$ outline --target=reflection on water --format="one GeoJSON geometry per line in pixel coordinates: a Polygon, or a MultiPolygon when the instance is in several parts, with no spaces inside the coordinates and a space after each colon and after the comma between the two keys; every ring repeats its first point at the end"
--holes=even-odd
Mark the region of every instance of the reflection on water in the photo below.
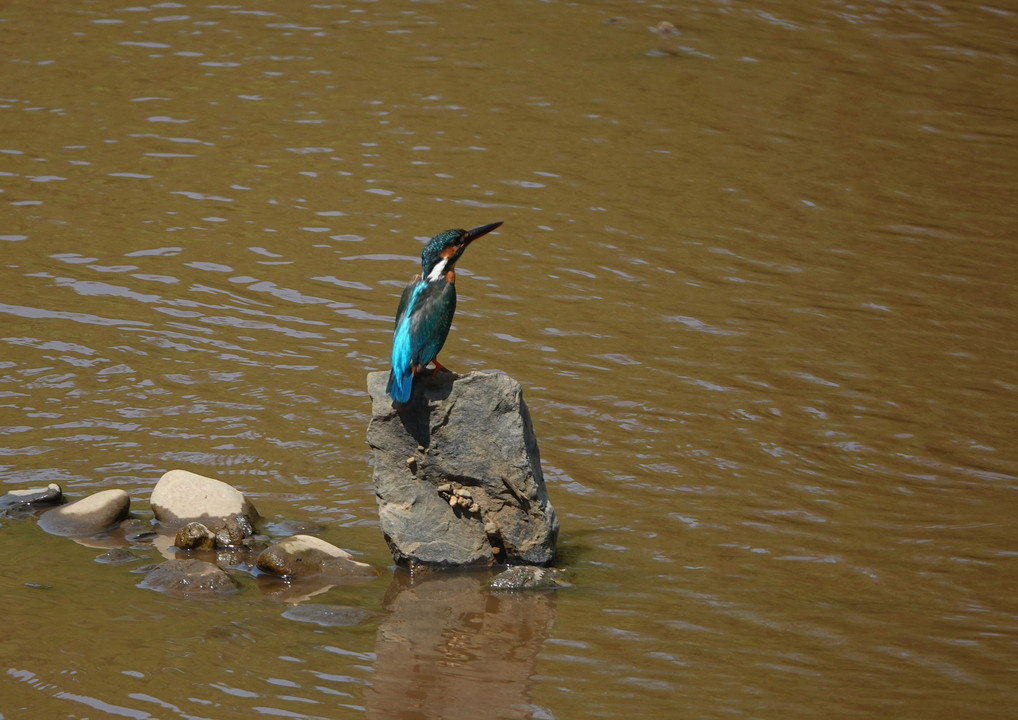
{"type": "Polygon", "coordinates": [[[433,576],[414,582],[407,572],[398,571],[384,600],[387,616],[379,625],[375,648],[376,657],[375,674],[364,694],[368,717],[386,718],[463,717],[529,718],[547,711],[533,705],[531,694],[538,656],[555,621],[555,596],[551,593],[513,592],[493,593],[483,590],[484,577],[467,575],[433,576]]]}
{"type": "Polygon", "coordinates": [[[421,242],[439,230],[506,218],[500,235],[475,245],[461,264],[457,321],[444,352],[453,370],[503,369],[524,384],[561,529],[561,563],[575,573],[575,587],[553,597],[493,597],[454,577],[403,587],[400,577],[315,594],[314,603],[366,611],[354,624],[303,622],[284,616],[288,592],[265,598],[246,573],[233,600],[185,605],[139,589],[129,566],[94,563],[95,551],[40,533],[31,519],[0,518],[0,547],[12,561],[0,580],[8,637],[0,647],[0,714],[174,717],[412,715],[464,690],[463,707],[476,707],[479,683],[513,717],[728,715],[938,717],[1016,704],[1013,498],[1016,487],[1015,188],[1016,13],[997,5],[725,3],[617,6],[519,3],[463,7],[405,2],[281,7],[247,0],[237,5],[13,5],[0,14],[6,81],[0,93],[0,481],[5,489],[59,482],[72,499],[100,489],[124,488],[144,521],[152,484],[172,466],[220,477],[250,494],[271,523],[316,522],[327,539],[387,567],[367,463],[365,373],[385,367],[397,295],[417,266],[421,242]]]}

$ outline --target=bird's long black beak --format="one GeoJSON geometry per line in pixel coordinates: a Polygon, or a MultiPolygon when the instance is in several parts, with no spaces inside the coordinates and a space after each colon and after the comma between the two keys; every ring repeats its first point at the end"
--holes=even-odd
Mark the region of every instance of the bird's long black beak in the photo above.
{"type": "Polygon", "coordinates": [[[468,244],[474,240],[496,229],[504,223],[500,221],[475,228],[466,232],[464,239],[464,245],[468,244]]]}

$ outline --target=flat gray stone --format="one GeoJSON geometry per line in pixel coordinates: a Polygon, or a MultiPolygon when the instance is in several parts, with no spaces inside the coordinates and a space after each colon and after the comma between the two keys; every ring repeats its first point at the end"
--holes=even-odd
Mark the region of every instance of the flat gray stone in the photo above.
{"type": "Polygon", "coordinates": [[[230,516],[240,514],[257,517],[257,512],[243,493],[226,483],[188,471],[176,469],[164,474],[153,489],[150,501],[153,512],[159,521],[171,526],[182,525],[192,521],[224,520],[230,516]]]}
{"type": "Polygon", "coordinates": [[[130,509],[130,499],[127,493],[120,488],[101,491],[77,501],[45,512],[39,519],[39,526],[45,531],[55,535],[68,536],[86,536],[108,530],[127,517],[130,509]]]}
{"type": "Polygon", "coordinates": [[[168,560],[151,569],[139,586],[148,589],[183,597],[216,597],[228,595],[237,591],[237,584],[229,574],[217,565],[196,559],[168,560]]]}
{"type": "Polygon", "coordinates": [[[323,575],[332,578],[355,577],[374,577],[378,572],[370,565],[355,560],[351,554],[321,539],[307,535],[296,535],[273,544],[259,554],[256,563],[259,570],[275,576],[296,579],[323,575]]]}
{"type": "Polygon", "coordinates": [[[22,506],[34,506],[57,505],[64,502],[62,490],[58,484],[50,483],[46,488],[39,487],[11,490],[0,497],[0,511],[22,506]]]}

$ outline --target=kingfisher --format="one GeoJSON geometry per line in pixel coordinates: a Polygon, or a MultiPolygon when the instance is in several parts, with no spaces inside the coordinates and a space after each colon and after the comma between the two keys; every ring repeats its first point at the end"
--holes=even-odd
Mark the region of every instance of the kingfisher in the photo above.
{"type": "Polygon", "coordinates": [[[413,376],[424,369],[430,362],[435,364],[434,372],[446,369],[436,360],[449,332],[456,306],[455,265],[470,243],[501,226],[501,221],[468,230],[458,229],[447,230],[436,235],[426,244],[421,253],[422,271],[412,279],[402,293],[396,315],[391,358],[391,369],[386,390],[397,403],[406,403],[410,398],[413,376]]]}

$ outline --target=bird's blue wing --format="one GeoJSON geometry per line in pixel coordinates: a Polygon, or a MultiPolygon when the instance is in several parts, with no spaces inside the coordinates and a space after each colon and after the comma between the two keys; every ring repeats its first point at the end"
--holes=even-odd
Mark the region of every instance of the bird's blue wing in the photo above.
{"type": "Polygon", "coordinates": [[[411,392],[414,368],[424,366],[433,361],[443,346],[450,329],[456,306],[456,293],[454,285],[445,281],[429,282],[416,278],[404,291],[400,301],[393,337],[390,374],[387,389],[393,399],[401,403],[408,402],[411,392]]]}
{"type": "Polygon", "coordinates": [[[420,278],[420,275],[415,275],[411,281],[404,289],[401,295],[400,301],[397,309],[394,329],[398,327],[404,315],[415,285],[420,278]]]}
{"type": "Polygon", "coordinates": [[[449,332],[456,307],[456,292],[454,284],[443,281],[428,283],[415,298],[409,317],[410,333],[412,337],[413,361],[414,365],[423,366],[433,361],[441,350],[449,332]]]}

